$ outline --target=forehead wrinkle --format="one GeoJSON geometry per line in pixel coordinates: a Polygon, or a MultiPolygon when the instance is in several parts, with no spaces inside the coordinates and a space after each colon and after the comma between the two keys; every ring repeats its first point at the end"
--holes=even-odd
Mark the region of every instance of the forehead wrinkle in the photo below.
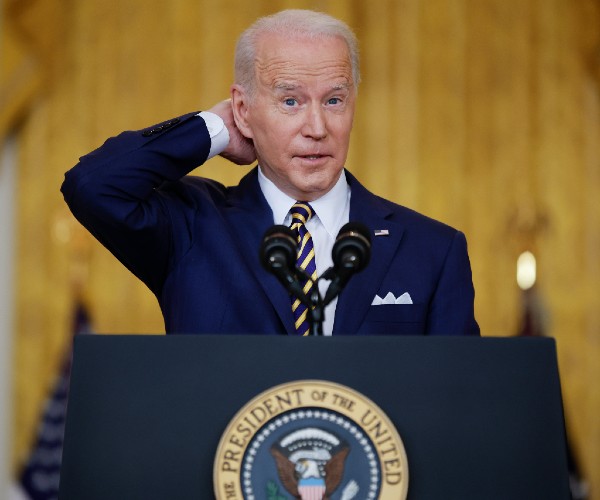
{"type": "Polygon", "coordinates": [[[344,80],[345,84],[335,84],[335,87],[350,87],[352,84],[352,76],[349,61],[336,58],[332,58],[331,60],[321,61],[317,64],[296,64],[286,60],[277,60],[273,61],[257,58],[255,64],[256,74],[261,81],[271,87],[292,90],[298,87],[296,80],[306,78],[325,76],[326,78],[331,80],[340,79],[344,80]]]}

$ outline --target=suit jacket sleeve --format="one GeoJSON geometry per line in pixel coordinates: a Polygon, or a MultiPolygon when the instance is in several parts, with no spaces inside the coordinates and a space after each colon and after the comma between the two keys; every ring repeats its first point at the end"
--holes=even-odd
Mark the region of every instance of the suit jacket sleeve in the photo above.
{"type": "Polygon", "coordinates": [[[186,246],[186,241],[180,237],[192,222],[178,219],[183,218],[182,212],[170,210],[170,200],[158,188],[167,183],[178,180],[206,161],[211,145],[210,137],[204,121],[194,112],[147,129],[135,132],[129,131],[107,140],[100,148],[82,157],[77,165],[67,172],[61,189],[66,202],[77,219],[119,259],[124,265],[149,286],[154,293],[159,293],[170,265],[173,253],[184,249],[174,249],[173,245],[186,246]],[[179,232],[176,241],[172,236],[175,231],[179,232]]]}
{"type": "Polygon", "coordinates": [[[468,255],[466,238],[462,232],[457,231],[450,245],[443,265],[438,283],[432,298],[427,319],[427,334],[452,334],[461,333],[467,335],[479,335],[480,331],[474,315],[474,291],[470,263],[468,255]]]}

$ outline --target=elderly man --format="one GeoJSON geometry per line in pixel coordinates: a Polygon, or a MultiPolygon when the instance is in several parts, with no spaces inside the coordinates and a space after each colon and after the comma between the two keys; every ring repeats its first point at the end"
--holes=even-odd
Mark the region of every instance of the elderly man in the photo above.
{"type": "MultiPolygon", "coordinates": [[[[372,258],[368,268],[355,276],[338,297],[325,308],[325,335],[418,334],[479,335],[473,311],[474,290],[464,235],[454,229],[378,197],[367,191],[345,168],[359,80],[358,53],[355,37],[345,24],[325,14],[292,9],[258,20],[241,35],[235,54],[235,78],[230,100],[218,104],[207,112],[194,112],[138,132],[124,132],[85,157],[66,175],[62,190],[73,213],[112,253],[154,292],[160,304],[167,333],[306,334],[306,314],[275,278],[259,265],[258,251],[264,232],[274,224],[293,225],[300,233],[308,272],[319,277],[332,263],[331,250],[340,228],[349,220],[366,224],[372,238],[372,258]],[[259,163],[236,187],[225,187],[215,181],[185,175],[217,154],[240,164],[259,163]]],[[[319,287],[327,288],[327,281],[320,280],[319,287]]]]}

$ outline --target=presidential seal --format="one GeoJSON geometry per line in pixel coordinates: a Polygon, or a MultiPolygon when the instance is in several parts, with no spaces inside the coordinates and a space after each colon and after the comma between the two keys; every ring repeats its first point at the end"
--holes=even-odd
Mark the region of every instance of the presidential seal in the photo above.
{"type": "Polygon", "coordinates": [[[302,380],[279,385],[260,394],[250,401],[234,416],[222,436],[217,451],[214,466],[214,487],[217,500],[377,500],[401,500],[406,498],[408,487],[408,465],[403,443],[392,423],[376,404],[356,391],[340,384],[316,380],[302,380]]]}

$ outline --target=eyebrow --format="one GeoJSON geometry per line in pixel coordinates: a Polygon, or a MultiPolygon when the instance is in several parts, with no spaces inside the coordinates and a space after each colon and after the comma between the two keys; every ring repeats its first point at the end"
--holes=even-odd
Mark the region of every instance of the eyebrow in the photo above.
{"type": "Polygon", "coordinates": [[[345,90],[349,89],[353,86],[352,83],[348,82],[343,83],[337,84],[332,87],[332,90],[345,90]]]}
{"type": "MultiPolygon", "coordinates": [[[[288,82],[282,82],[274,85],[274,89],[277,91],[292,91],[297,89],[301,87],[300,85],[294,83],[288,82]]],[[[330,90],[333,91],[350,89],[352,87],[352,83],[348,82],[339,83],[332,86],[330,90]]]]}
{"type": "Polygon", "coordinates": [[[289,82],[281,82],[274,85],[275,90],[282,91],[289,91],[297,89],[299,85],[289,82]]]}

